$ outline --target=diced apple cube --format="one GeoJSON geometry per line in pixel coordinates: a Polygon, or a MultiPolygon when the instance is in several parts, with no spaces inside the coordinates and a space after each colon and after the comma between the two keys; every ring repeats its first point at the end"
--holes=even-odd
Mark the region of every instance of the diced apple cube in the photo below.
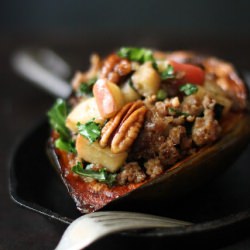
{"type": "Polygon", "coordinates": [[[71,111],[66,119],[66,125],[71,131],[76,132],[77,132],[77,123],[79,122],[83,124],[93,119],[94,118],[96,122],[101,124],[104,123],[105,119],[102,117],[101,116],[96,103],[95,98],[91,97],[93,98],[86,99],[81,102],[71,111]]]}
{"type": "Polygon", "coordinates": [[[233,104],[231,99],[226,96],[226,94],[216,82],[208,81],[206,81],[204,85],[205,88],[216,101],[216,102],[224,107],[223,111],[223,115],[226,115],[229,111],[231,109],[232,105],[233,104]]]}
{"type": "Polygon", "coordinates": [[[127,81],[121,86],[121,90],[122,92],[126,103],[135,101],[141,98],[140,97],[140,96],[130,84],[129,81],[127,81]]]}
{"type": "Polygon", "coordinates": [[[152,62],[145,62],[132,76],[132,81],[137,91],[142,95],[146,97],[151,95],[156,94],[160,87],[161,78],[160,77],[158,73],[153,67],[152,62]]]}
{"type": "Polygon", "coordinates": [[[100,113],[103,118],[110,118],[114,116],[122,107],[125,103],[123,94],[122,94],[121,90],[116,84],[111,82],[106,79],[99,79],[95,84],[93,88],[93,93],[96,100],[97,106],[100,113]]]}
{"type": "Polygon", "coordinates": [[[115,172],[122,166],[125,161],[127,157],[127,152],[126,152],[115,154],[111,152],[110,148],[106,147],[107,148],[101,148],[98,142],[90,143],[86,138],[79,134],[77,137],[76,142],[76,149],[79,157],[84,160],[88,162],[96,164],[100,164],[104,167],[109,171],[111,172],[115,172]]]}

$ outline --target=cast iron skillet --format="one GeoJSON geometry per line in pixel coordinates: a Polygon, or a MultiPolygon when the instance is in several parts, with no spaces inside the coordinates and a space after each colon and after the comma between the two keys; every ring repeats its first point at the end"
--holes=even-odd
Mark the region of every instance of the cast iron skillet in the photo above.
{"type": "MultiPolygon", "coordinates": [[[[136,235],[161,237],[172,236],[183,236],[189,234],[195,234],[208,233],[217,236],[219,231],[225,234],[239,227],[250,226],[250,184],[249,180],[250,172],[249,164],[250,158],[250,145],[228,171],[203,187],[167,204],[162,204],[162,206],[154,207],[154,203],[146,208],[136,207],[135,203],[126,205],[122,210],[130,210],[155,214],[193,222],[195,224],[187,229],[182,228],[153,230],[141,232],[137,232],[136,235]]],[[[60,179],[49,161],[45,150],[50,129],[49,125],[45,119],[44,119],[26,134],[15,147],[10,162],[10,176],[9,180],[10,194],[12,198],[17,204],[57,221],[68,224],[81,215],[76,208],[74,203],[60,179]]]]}
{"type": "MultiPolygon", "coordinates": [[[[170,236],[200,235],[204,234],[217,239],[218,235],[227,234],[238,229],[243,229],[250,226],[250,184],[248,176],[250,176],[250,168],[248,167],[250,160],[250,147],[248,147],[226,173],[201,188],[175,200],[169,202],[156,207],[152,204],[147,207],[142,208],[136,206],[136,203],[128,204],[122,209],[132,211],[145,212],[193,222],[194,225],[185,229],[179,228],[171,229],[150,230],[126,234],[130,236],[149,236],[163,239],[170,236]]],[[[10,173],[9,184],[11,197],[15,202],[24,207],[44,215],[52,219],[68,224],[73,220],[81,215],[77,210],[73,201],[68,194],[66,189],[55,171],[51,166],[45,151],[50,129],[45,117],[41,122],[28,131],[18,143],[13,151],[10,162],[10,173]]]]}

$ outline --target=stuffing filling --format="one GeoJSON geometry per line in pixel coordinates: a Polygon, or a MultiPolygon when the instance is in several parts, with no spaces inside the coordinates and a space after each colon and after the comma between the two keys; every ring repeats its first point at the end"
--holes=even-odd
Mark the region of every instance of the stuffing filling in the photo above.
{"type": "Polygon", "coordinates": [[[56,134],[54,143],[57,150],[65,151],[71,156],[73,164],[69,164],[67,173],[72,173],[76,177],[88,182],[95,181],[110,186],[120,186],[132,183],[139,183],[155,178],[184,158],[196,152],[202,147],[210,145],[219,139],[223,134],[221,122],[230,112],[234,112],[244,108],[245,104],[243,98],[239,100],[229,88],[235,71],[231,65],[218,59],[198,56],[192,53],[180,52],[164,53],[143,48],[124,47],[102,60],[98,55],[92,55],[90,69],[86,72],[77,72],[72,82],[73,92],[67,103],[59,99],[48,113],[51,124],[56,134]]]}

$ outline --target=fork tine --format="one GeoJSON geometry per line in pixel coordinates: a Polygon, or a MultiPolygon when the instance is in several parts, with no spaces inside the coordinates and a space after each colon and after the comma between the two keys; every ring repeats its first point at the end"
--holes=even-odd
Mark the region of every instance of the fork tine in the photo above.
{"type": "Polygon", "coordinates": [[[172,219],[166,217],[162,217],[148,214],[139,213],[129,212],[116,211],[112,212],[94,212],[96,213],[85,215],[88,217],[93,218],[98,222],[102,222],[116,220],[122,220],[131,219],[142,220],[146,221],[146,220],[164,222],[173,223],[180,225],[190,225],[191,223],[183,221],[172,219]]]}

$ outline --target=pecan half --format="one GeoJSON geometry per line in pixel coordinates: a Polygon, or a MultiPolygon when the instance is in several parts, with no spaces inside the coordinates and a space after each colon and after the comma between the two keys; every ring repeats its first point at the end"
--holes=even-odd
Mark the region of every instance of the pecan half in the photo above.
{"type": "Polygon", "coordinates": [[[138,134],[143,123],[145,114],[147,110],[145,106],[142,101],[132,102],[127,104],[111,119],[106,124],[101,131],[101,135],[100,146],[103,147],[110,145],[112,153],[120,153],[126,151],[132,144],[138,135],[138,134]]]}

